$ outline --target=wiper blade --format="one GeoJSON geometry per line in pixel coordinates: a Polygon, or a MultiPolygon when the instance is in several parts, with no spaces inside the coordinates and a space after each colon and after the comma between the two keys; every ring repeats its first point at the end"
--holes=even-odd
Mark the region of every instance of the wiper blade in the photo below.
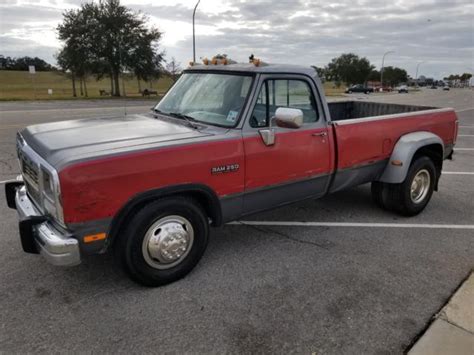
{"type": "Polygon", "coordinates": [[[193,128],[198,129],[196,128],[200,128],[192,122],[196,120],[192,117],[181,113],[171,112],[167,114],[169,115],[177,118],[183,119],[193,128]]]}

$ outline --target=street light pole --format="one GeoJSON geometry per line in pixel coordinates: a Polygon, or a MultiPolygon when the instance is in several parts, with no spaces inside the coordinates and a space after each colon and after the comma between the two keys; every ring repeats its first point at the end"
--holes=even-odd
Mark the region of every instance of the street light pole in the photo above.
{"type": "Polygon", "coordinates": [[[200,0],[198,0],[194,8],[193,15],[192,23],[193,29],[193,64],[196,63],[196,59],[195,44],[195,16],[196,10],[200,2],[200,0]]]}
{"type": "Polygon", "coordinates": [[[385,56],[392,53],[396,53],[393,51],[388,51],[384,53],[382,61],[381,72],[381,80],[380,78],[381,84],[381,88],[383,92],[383,78],[384,64],[385,56]]]}
{"type": "Polygon", "coordinates": [[[418,84],[418,74],[419,66],[423,63],[425,62],[423,61],[422,61],[418,63],[416,69],[416,75],[415,79],[416,83],[416,87],[420,86],[418,84]]]}

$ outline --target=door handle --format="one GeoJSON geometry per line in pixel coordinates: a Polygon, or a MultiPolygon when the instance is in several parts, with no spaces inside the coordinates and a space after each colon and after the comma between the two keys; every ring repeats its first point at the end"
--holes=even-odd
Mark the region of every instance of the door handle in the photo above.
{"type": "Polygon", "coordinates": [[[319,137],[326,137],[327,135],[327,133],[325,132],[321,132],[317,133],[313,133],[312,136],[319,137]]]}

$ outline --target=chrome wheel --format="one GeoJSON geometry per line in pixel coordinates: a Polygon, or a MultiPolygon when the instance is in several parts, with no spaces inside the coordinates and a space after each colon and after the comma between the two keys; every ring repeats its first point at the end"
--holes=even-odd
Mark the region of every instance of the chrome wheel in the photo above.
{"type": "Polygon", "coordinates": [[[194,231],[192,225],[186,218],[175,215],[163,217],[152,224],[152,226],[147,230],[142,246],[142,250],[143,256],[148,265],[157,269],[169,269],[179,264],[189,253],[192,247],[194,239],[194,231]]]}
{"type": "Polygon", "coordinates": [[[430,173],[425,169],[418,172],[415,176],[412,181],[410,192],[411,199],[413,203],[417,204],[422,202],[427,196],[430,189],[431,179],[430,173]]]}

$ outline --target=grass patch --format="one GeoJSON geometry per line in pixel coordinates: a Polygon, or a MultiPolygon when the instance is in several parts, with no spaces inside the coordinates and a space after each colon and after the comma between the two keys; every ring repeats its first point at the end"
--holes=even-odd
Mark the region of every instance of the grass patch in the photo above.
{"type": "MultiPolygon", "coordinates": [[[[19,71],[10,71],[0,70],[0,100],[4,101],[9,100],[23,100],[64,99],[73,99],[72,83],[69,77],[65,74],[58,72],[38,72],[32,75],[27,72],[19,71]],[[53,89],[53,95],[48,95],[48,89],[53,89]]],[[[111,98],[104,96],[100,97],[99,90],[105,90],[110,92],[110,78],[105,78],[98,81],[93,77],[89,77],[86,81],[88,92],[88,98],[96,99],[99,98],[111,98]]],[[[141,81],[141,86],[142,90],[146,88],[154,90],[161,94],[167,91],[173,81],[168,77],[164,77],[150,83],[141,81]]],[[[132,75],[124,75],[125,90],[128,97],[141,97],[138,88],[138,82],[132,75]]],[[[79,99],[86,98],[80,95],[80,89],[79,82],[76,82],[76,91],[79,99]]],[[[120,87],[122,90],[122,82],[120,87]]]]}
{"type": "Polygon", "coordinates": [[[342,85],[339,87],[338,87],[332,82],[324,82],[323,85],[325,96],[339,96],[343,94],[345,90],[345,86],[343,85],[342,85]]]}

